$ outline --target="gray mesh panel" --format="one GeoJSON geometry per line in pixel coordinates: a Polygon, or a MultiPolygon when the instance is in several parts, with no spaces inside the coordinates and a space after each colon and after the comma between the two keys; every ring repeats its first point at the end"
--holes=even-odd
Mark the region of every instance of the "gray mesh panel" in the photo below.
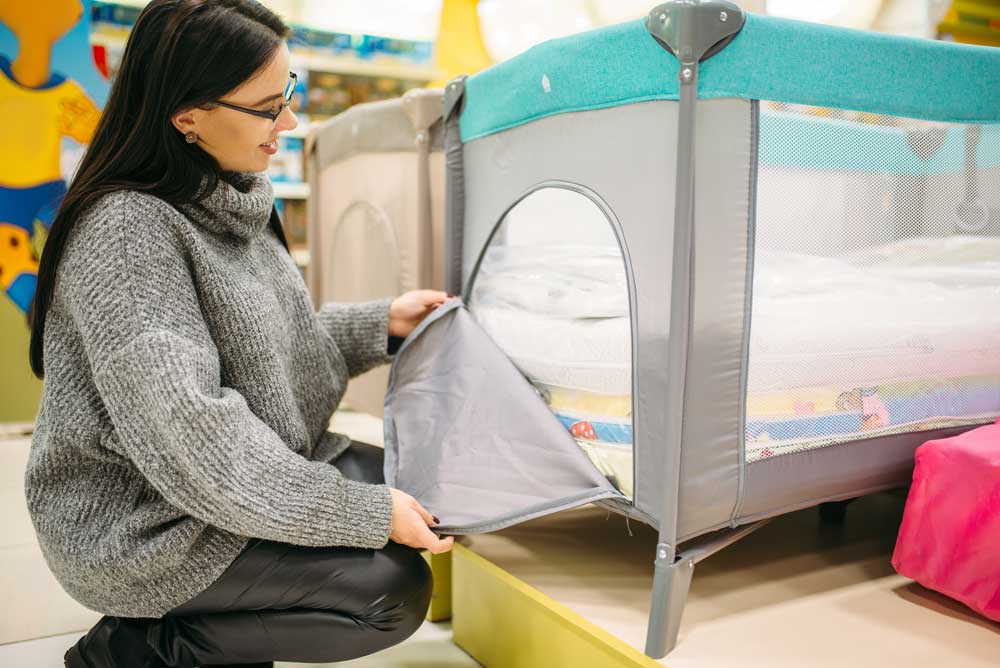
{"type": "Polygon", "coordinates": [[[1000,414],[1000,263],[1000,125],[971,126],[935,123],[844,111],[761,103],[754,273],[747,399],[747,460],[751,462],[840,442],[987,422],[1000,414]]]}

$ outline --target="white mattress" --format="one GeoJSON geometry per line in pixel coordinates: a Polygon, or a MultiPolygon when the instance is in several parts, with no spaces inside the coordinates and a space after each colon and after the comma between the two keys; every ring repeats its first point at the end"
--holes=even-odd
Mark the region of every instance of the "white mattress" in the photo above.
{"type": "MultiPolygon", "coordinates": [[[[917,239],[887,245],[836,259],[757,250],[750,345],[749,393],[759,398],[778,395],[813,397],[813,391],[796,388],[844,388],[885,385],[916,380],[1000,374],[1000,241],[989,239],[956,237],[948,239],[917,239]]],[[[478,321],[531,381],[601,395],[597,400],[631,395],[631,340],[624,266],[616,248],[513,248],[499,246],[489,251],[478,275],[470,305],[478,321]]],[[[631,444],[576,438],[595,466],[628,496],[632,495],[633,465],[631,444]]],[[[829,444],[830,440],[811,436],[801,441],[755,442],[747,451],[748,461],[829,444]]],[[[594,435],[601,433],[599,423],[629,419],[596,414],[580,418],[594,435]]],[[[945,419],[941,426],[971,423],[967,415],[957,421],[945,419]]],[[[619,406],[620,402],[593,401],[592,406],[619,406]]],[[[812,428],[806,415],[803,434],[812,428]]]]}
{"type": "Polygon", "coordinates": [[[626,395],[631,393],[631,334],[628,313],[627,287],[622,259],[617,248],[589,247],[517,247],[495,246],[488,251],[477,274],[470,306],[478,322],[527,377],[536,382],[606,395],[626,395]]]}
{"type": "MultiPolygon", "coordinates": [[[[750,348],[749,392],[835,385],[888,383],[940,376],[960,376],[1000,372],[1000,244],[994,239],[955,237],[947,239],[915,239],[840,258],[829,258],[759,251],[756,258],[750,348]]],[[[476,281],[471,307],[479,322],[530,379],[607,395],[627,395],[631,389],[631,339],[624,268],[616,248],[514,248],[498,246],[488,252],[476,281]]]]}
{"type": "Polygon", "coordinates": [[[474,310],[477,321],[523,373],[533,381],[555,386],[613,396],[628,395],[631,391],[631,363],[629,322],[627,318],[581,319],[558,318],[515,309],[480,306],[474,310]]]}
{"type": "Polygon", "coordinates": [[[840,258],[821,258],[784,253],[757,253],[751,326],[749,392],[846,384],[885,384],[930,378],[975,375],[1000,371],[1000,267],[1000,249],[994,240],[955,237],[948,239],[920,239],[894,243],[840,258]]]}

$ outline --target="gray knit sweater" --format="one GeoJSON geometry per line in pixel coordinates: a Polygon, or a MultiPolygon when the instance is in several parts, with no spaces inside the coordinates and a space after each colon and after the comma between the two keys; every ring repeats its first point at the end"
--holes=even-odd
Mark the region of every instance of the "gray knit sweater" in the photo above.
{"type": "Polygon", "coordinates": [[[45,385],[25,480],[28,507],[47,563],[67,592],[86,607],[114,616],[157,617],[201,592],[227,568],[252,536],[306,546],[338,545],[379,548],[387,544],[392,503],[387,486],[348,481],[331,463],[350,442],[326,429],[349,378],[387,361],[388,300],[355,305],[326,304],[316,313],[295,264],[268,226],[274,194],[263,174],[240,174],[221,184],[200,206],[173,207],[155,197],[125,190],[107,196],[75,223],[60,264],[44,337],[45,385]]]}

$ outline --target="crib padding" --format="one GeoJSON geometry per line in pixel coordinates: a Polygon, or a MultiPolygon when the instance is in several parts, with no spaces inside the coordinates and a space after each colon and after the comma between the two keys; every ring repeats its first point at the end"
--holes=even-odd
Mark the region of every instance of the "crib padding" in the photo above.
{"type": "MultiPolygon", "coordinates": [[[[744,27],[726,48],[700,65],[698,95],[702,99],[735,97],[813,105],[940,121],[963,122],[996,122],[1000,108],[1000,49],[933,41],[893,35],[845,29],[747,13],[744,27]]],[[[554,114],[597,109],[643,101],[678,99],[677,60],[650,37],[642,20],[638,20],[546,42],[517,57],[476,74],[467,81],[468,104],[461,120],[462,138],[465,142],[554,114]]]]}
{"type": "Polygon", "coordinates": [[[916,433],[899,434],[851,442],[757,461],[747,466],[746,479],[747,494],[739,512],[739,521],[744,523],[778,515],[822,502],[848,498],[905,485],[912,475],[914,450],[928,440],[948,437],[967,431],[969,427],[957,427],[916,433]]]}

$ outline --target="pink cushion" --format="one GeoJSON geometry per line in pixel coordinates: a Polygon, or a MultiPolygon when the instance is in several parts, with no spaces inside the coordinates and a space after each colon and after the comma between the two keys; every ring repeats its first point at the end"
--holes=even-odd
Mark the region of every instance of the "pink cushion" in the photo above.
{"type": "Polygon", "coordinates": [[[1000,419],[994,424],[978,428],[954,437],[930,441],[917,448],[913,483],[909,494],[892,561],[893,566],[899,573],[961,602],[990,619],[1000,622],[1000,419]]]}

